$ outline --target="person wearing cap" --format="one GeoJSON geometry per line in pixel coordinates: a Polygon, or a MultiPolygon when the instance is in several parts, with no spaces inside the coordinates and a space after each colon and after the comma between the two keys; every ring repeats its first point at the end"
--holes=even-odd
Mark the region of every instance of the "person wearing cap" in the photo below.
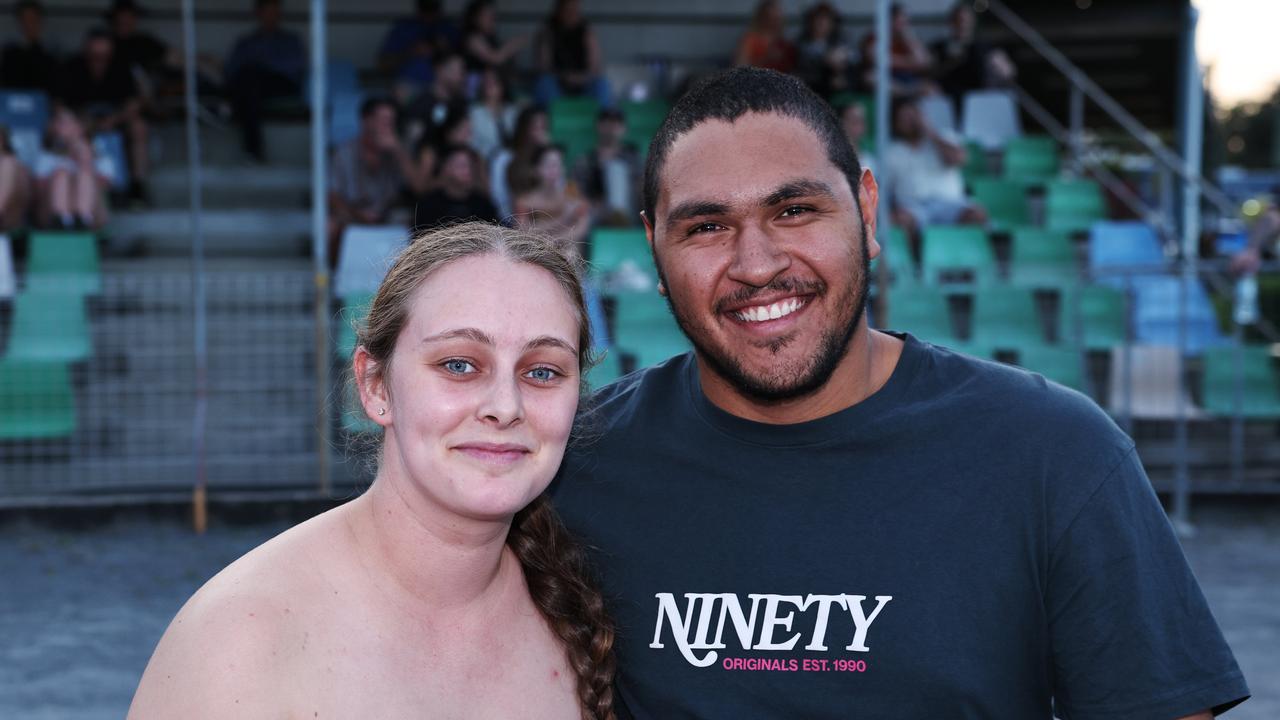
{"type": "Polygon", "coordinates": [[[58,65],[57,55],[49,49],[43,38],[44,8],[37,0],[22,0],[14,5],[14,13],[20,33],[20,40],[6,44],[0,57],[0,87],[10,89],[35,90],[53,94],[58,81],[56,73],[58,65]]]}
{"type": "Polygon", "coordinates": [[[588,153],[578,158],[574,165],[573,176],[584,197],[591,202],[596,224],[613,225],[631,225],[638,209],[642,162],[638,149],[625,139],[627,129],[625,116],[621,110],[614,108],[604,108],[599,111],[596,124],[596,146],[588,153]]]}

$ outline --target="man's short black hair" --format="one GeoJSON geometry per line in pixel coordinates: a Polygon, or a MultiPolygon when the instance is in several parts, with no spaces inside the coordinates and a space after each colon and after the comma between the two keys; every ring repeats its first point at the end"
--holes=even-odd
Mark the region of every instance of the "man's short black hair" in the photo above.
{"type": "Polygon", "coordinates": [[[656,223],[655,209],[661,182],[661,172],[670,148],[678,138],[707,120],[733,121],[748,113],[772,113],[800,120],[814,132],[826,149],[828,158],[845,176],[856,199],[861,175],[860,163],[831,106],[795,77],[767,69],[740,67],[717,73],[699,82],[677,102],[659,128],[651,144],[646,164],[643,188],[645,212],[651,223],[656,223]]]}
{"type": "Polygon", "coordinates": [[[398,113],[398,106],[390,97],[384,96],[374,96],[366,99],[361,103],[360,110],[360,118],[366,118],[370,116],[381,107],[386,106],[398,113]]]}

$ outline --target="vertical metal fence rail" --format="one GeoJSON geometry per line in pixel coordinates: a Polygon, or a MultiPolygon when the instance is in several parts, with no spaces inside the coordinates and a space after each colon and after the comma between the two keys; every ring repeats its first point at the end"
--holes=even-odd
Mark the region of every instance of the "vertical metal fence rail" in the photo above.
{"type": "MultiPolygon", "coordinates": [[[[1186,379],[1185,367],[1189,294],[1191,284],[1198,281],[1199,238],[1201,226],[1201,187],[1200,178],[1203,138],[1203,83],[1195,43],[1198,12],[1194,6],[1187,4],[1184,37],[1184,101],[1182,111],[1183,140],[1182,157],[1185,164],[1183,174],[1181,271],[1179,298],[1179,360],[1180,378],[1186,379]]],[[[1174,522],[1184,532],[1190,532],[1190,489],[1187,409],[1181,391],[1178,395],[1178,465],[1175,479],[1174,522]]]]}
{"type": "Polygon", "coordinates": [[[329,358],[329,308],[330,284],[327,243],[327,174],[326,159],[327,121],[327,89],[326,0],[312,0],[310,9],[311,49],[311,91],[312,235],[312,251],[314,268],[315,356],[316,390],[315,403],[317,435],[316,452],[318,491],[327,496],[330,492],[330,438],[332,433],[331,416],[327,400],[330,387],[329,358]]]}
{"type": "MultiPolygon", "coordinates": [[[[877,0],[875,22],[876,44],[876,81],[875,98],[876,152],[879,156],[879,162],[877,166],[878,200],[876,215],[877,237],[882,239],[881,244],[882,250],[887,247],[891,226],[892,179],[885,159],[890,139],[890,102],[889,48],[890,0],[877,0]]],[[[879,321],[886,328],[891,310],[888,290],[889,262],[898,263],[898,267],[903,267],[901,259],[880,260],[879,321]]],[[[852,188],[856,199],[861,189],[852,188]]]]}
{"type": "Polygon", "coordinates": [[[184,47],[184,76],[190,210],[191,243],[195,370],[195,398],[192,431],[193,466],[195,478],[193,498],[193,523],[197,532],[203,533],[206,527],[207,480],[205,462],[205,435],[207,415],[207,339],[203,236],[202,232],[201,161],[197,92],[194,0],[182,0],[182,16],[184,47]]]}

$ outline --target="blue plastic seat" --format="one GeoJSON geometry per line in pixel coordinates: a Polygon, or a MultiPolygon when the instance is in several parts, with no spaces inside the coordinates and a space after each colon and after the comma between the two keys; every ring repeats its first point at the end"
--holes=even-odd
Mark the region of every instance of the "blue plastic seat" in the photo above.
{"type": "Polygon", "coordinates": [[[1134,297],[1134,331],[1138,342],[1155,345],[1178,346],[1180,341],[1180,315],[1182,311],[1182,299],[1180,294],[1185,286],[1185,347],[1189,355],[1198,355],[1208,348],[1221,346],[1227,342],[1218,324],[1217,316],[1208,293],[1198,280],[1185,281],[1179,276],[1137,278],[1133,281],[1134,297]]]}
{"type": "Polygon", "coordinates": [[[1088,245],[1089,267],[1098,283],[1121,287],[1126,284],[1126,275],[1139,276],[1149,274],[1140,271],[1122,272],[1124,268],[1133,268],[1149,266],[1158,274],[1160,268],[1167,264],[1160,240],[1151,226],[1145,223],[1132,221],[1106,221],[1094,223],[1090,230],[1088,245]]]}

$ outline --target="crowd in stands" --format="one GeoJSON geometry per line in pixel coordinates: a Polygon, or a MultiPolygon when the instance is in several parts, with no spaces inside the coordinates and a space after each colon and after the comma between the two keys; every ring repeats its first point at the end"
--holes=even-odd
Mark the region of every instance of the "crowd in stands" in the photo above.
{"type": "MultiPolygon", "coordinates": [[[[350,224],[400,223],[423,228],[451,218],[484,217],[538,227],[582,248],[592,227],[637,225],[644,138],[629,138],[626,108],[606,81],[601,44],[578,0],[554,0],[535,33],[505,38],[498,33],[498,8],[492,0],[472,0],[454,16],[436,0],[416,0],[414,14],[393,21],[378,47],[377,64],[359,80],[358,132],[331,147],[330,200],[330,251],[335,259],[343,229],[350,224]],[[550,111],[565,97],[592,101],[594,136],[585,146],[563,147],[552,144],[550,111]]],[[[101,227],[107,218],[104,190],[118,187],[123,200],[146,203],[151,127],[173,110],[162,101],[182,94],[182,58],[168,44],[138,28],[145,11],[132,0],[114,0],[104,15],[106,23],[87,32],[76,54],[64,55],[44,41],[43,9],[37,0],[21,0],[15,10],[20,38],[6,46],[0,65],[0,87],[45,92],[51,103],[35,157],[23,158],[8,132],[0,149],[0,230],[25,223],[53,227],[101,227]],[[98,137],[114,133],[125,150],[123,167],[102,162],[98,137]]],[[[959,174],[967,150],[946,128],[933,128],[914,102],[919,97],[959,98],[964,92],[1008,79],[1013,72],[1007,58],[975,40],[973,11],[962,1],[949,13],[949,34],[928,48],[919,40],[903,7],[893,6],[891,50],[894,143],[876,153],[868,136],[868,97],[874,88],[874,34],[869,27],[850,33],[833,4],[821,1],[805,10],[798,35],[790,36],[777,0],[759,2],[732,60],[797,74],[838,108],[846,131],[867,167],[889,169],[894,177],[895,219],[909,228],[934,223],[983,223],[984,209],[965,197],[959,174]]],[[[202,56],[198,70],[201,97],[218,97],[238,125],[247,159],[269,162],[263,120],[282,103],[300,103],[306,93],[307,49],[301,36],[283,26],[281,0],[254,0],[254,26],[237,39],[221,63],[202,56]]]]}

